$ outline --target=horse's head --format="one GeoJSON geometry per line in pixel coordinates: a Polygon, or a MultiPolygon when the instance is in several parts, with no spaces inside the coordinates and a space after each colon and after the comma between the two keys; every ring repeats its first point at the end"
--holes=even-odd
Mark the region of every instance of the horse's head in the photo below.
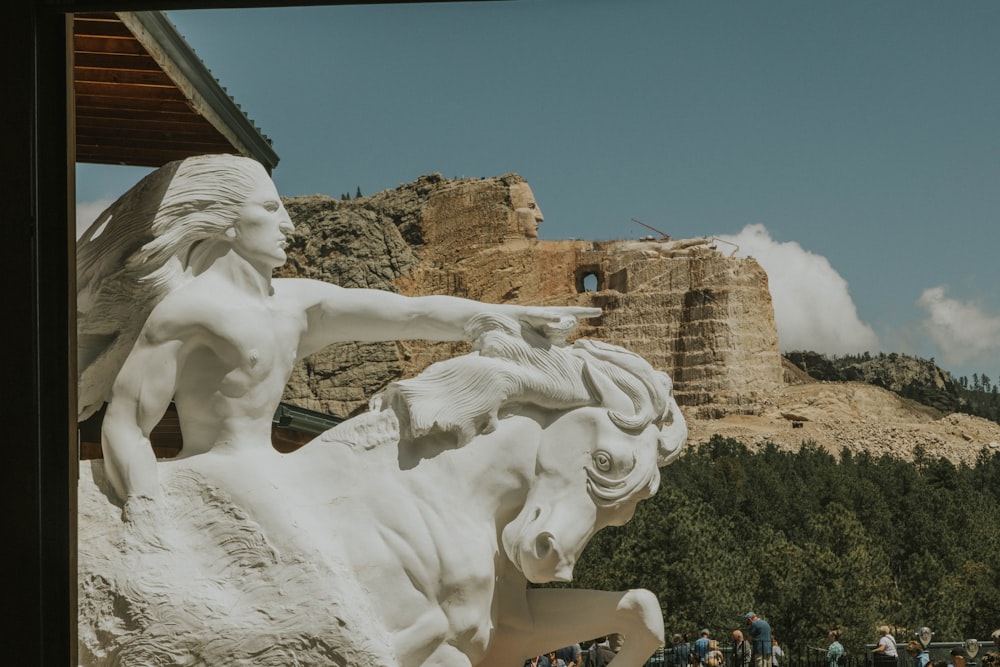
{"type": "Polygon", "coordinates": [[[467,327],[477,353],[434,364],[416,378],[398,382],[386,389],[382,409],[391,408],[399,421],[401,457],[405,450],[409,467],[442,451],[442,444],[460,448],[477,436],[493,433],[506,414],[531,412],[543,426],[532,472],[533,479],[518,515],[502,530],[502,546],[508,559],[532,582],[570,581],[574,564],[592,535],[603,526],[623,524],[630,519],[638,502],[657,491],[660,467],[678,457],[688,434],[685,421],[673,397],[671,380],[637,355],[622,348],[596,341],[577,340],[571,348],[552,344],[503,315],[487,313],[472,319],[467,327]],[[418,451],[413,444],[441,432],[454,437],[432,439],[437,449],[418,451]]]}
{"type": "Polygon", "coordinates": [[[589,357],[584,369],[584,380],[600,407],[575,408],[562,413],[543,430],[535,467],[536,475],[519,515],[502,530],[502,546],[508,558],[533,583],[571,580],[573,567],[591,537],[604,526],[625,524],[632,516],[639,501],[655,493],[659,483],[659,468],[677,458],[687,437],[687,426],[673,397],[669,377],[650,368],[646,362],[620,348],[578,341],[589,357]]]}

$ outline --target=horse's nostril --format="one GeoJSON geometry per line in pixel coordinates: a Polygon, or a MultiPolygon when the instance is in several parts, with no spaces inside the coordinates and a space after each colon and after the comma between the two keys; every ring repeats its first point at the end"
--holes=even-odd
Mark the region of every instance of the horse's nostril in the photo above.
{"type": "Polygon", "coordinates": [[[542,560],[557,552],[557,549],[554,537],[550,532],[542,532],[536,537],[535,544],[535,554],[537,559],[542,560]]]}

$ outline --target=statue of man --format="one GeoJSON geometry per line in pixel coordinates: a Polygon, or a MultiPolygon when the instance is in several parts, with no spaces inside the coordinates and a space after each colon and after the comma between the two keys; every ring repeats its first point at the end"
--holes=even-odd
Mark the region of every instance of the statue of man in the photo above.
{"type": "Polygon", "coordinates": [[[148,438],[173,399],[176,405],[183,439],[182,458],[214,450],[242,452],[271,448],[271,421],[295,362],[335,342],[411,339],[466,340],[466,323],[478,313],[504,313],[531,327],[563,336],[576,319],[596,316],[600,309],[486,304],[448,296],[408,297],[386,291],[344,288],[315,280],[272,278],[272,271],[286,262],[286,238],[294,227],[266,170],[253,159],[226,155],[192,157],[154,171],[101,216],[80,242],[81,415],[107,400],[101,437],[108,479],[125,505],[126,518],[139,507],[154,507],[160,495],[156,460],[148,438]],[[144,242],[127,247],[129,233],[144,242]],[[123,326],[104,310],[120,313],[123,326]],[[82,350],[97,341],[98,350],[82,350]]]}

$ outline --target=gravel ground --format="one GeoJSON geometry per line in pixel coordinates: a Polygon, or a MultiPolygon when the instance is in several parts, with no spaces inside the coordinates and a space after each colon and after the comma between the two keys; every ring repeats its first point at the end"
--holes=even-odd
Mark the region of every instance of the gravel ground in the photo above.
{"type": "Polygon", "coordinates": [[[781,392],[762,401],[759,415],[733,415],[713,420],[688,419],[690,446],[697,446],[716,434],[736,439],[753,448],[771,442],[784,449],[795,450],[805,441],[812,441],[836,455],[845,447],[856,453],[866,451],[875,456],[887,454],[910,459],[916,446],[922,445],[926,454],[934,458],[944,457],[955,463],[972,463],[984,446],[994,452],[1000,448],[1000,424],[976,417],[955,413],[946,415],[875,386],[861,383],[813,383],[786,385],[781,392]]]}

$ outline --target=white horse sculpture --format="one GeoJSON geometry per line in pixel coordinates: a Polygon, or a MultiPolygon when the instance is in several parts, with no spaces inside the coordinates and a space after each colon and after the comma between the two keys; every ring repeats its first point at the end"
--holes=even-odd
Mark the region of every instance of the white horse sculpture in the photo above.
{"type": "Polygon", "coordinates": [[[485,315],[474,320],[475,353],[436,364],[416,378],[392,385],[366,414],[343,423],[292,454],[235,455],[223,449],[158,464],[168,514],[154,536],[123,523],[99,461],[80,482],[81,655],[94,664],[326,665],[481,666],[512,667],[527,658],[580,640],[616,632],[626,637],[615,667],[641,666],[663,640],[662,613],[652,592],[529,588],[527,584],[571,580],[575,562],[596,530],[629,521],[638,502],[657,491],[660,467],[679,455],[688,432],[666,376],[622,348],[588,341],[561,348],[503,316],[485,315]]]}

